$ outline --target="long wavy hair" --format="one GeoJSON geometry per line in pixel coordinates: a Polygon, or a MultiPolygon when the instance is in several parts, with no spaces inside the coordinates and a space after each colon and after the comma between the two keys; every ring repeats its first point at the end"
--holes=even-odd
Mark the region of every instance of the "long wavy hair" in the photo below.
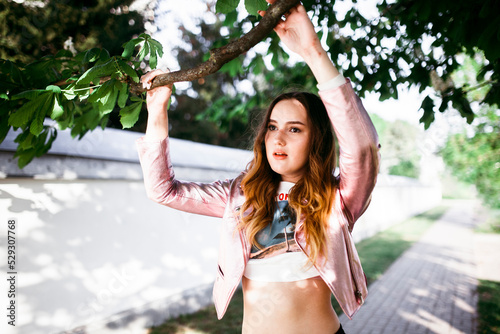
{"type": "Polygon", "coordinates": [[[326,257],[326,245],[328,220],[332,207],[336,186],[336,180],[333,174],[336,162],[335,145],[333,129],[324,104],[318,96],[305,92],[291,92],[279,95],[271,102],[257,131],[253,149],[254,158],[248,165],[241,183],[246,200],[242,207],[240,228],[242,228],[251,244],[261,248],[256,239],[256,234],[271,223],[276,204],[276,198],[281,176],[272,170],[266,156],[265,139],[271,114],[276,104],[282,100],[295,99],[303,105],[307,112],[311,126],[311,133],[308,164],[304,176],[294,185],[289,195],[289,206],[296,211],[297,223],[304,217],[305,221],[302,227],[305,236],[311,264],[315,264],[320,256],[326,257]]]}

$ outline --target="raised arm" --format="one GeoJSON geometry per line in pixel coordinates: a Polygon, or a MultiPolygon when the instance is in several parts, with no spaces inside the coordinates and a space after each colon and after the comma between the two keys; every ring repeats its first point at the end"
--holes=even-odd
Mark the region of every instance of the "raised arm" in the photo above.
{"type": "MultiPolygon", "coordinates": [[[[146,141],[160,141],[168,137],[168,115],[167,113],[170,99],[172,92],[172,85],[165,86],[161,86],[148,91],[146,99],[147,103],[148,114],[147,127],[145,137],[146,141]]],[[[149,89],[151,86],[153,79],[164,72],[160,70],[154,70],[141,77],[141,82],[144,88],[149,89]]]]}
{"type": "MultiPolygon", "coordinates": [[[[280,22],[274,29],[284,44],[292,51],[301,56],[310,68],[319,84],[325,83],[339,75],[338,71],[329,58],[326,52],[323,48],[312,24],[303,5],[300,4],[293,8],[285,15],[285,19],[280,22]]],[[[265,15],[265,11],[260,11],[259,15],[265,15]]],[[[276,0],[267,0],[268,3],[272,3],[276,0]]]]}
{"type": "MultiPolygon", "coordinates": [[[[308,65],[316,78],[320,91],[320,95],[325,105],[336,134],[340,148],[339,165],[340,173],[339,182],[341,201],[343,209],[350,221],[350,229],[369,204],[371,193],[375,185],[379,164],[379,146],[377,133],[368,115],[359,98],[354,92],[348,80],[344,79],[333,64],[321,44],[312,24],[303,6],[299,4],[290,11],[280,23],[274,29],[282,41],[290,50],[301,56],[308,65]]],[[[271,3],[275,0],[267,0],[271,3]]],[[[266,15],[262,11],[260,15],[266,15]]]]}
{"type": "MultiPolygon", "coordinates": [[[[158,203],[176,209],[193,213],[219,217],[223,215],[229,194],[231,181],[217,182],[209,184],[202,184],[191,182],[184,182],[176,180],[169,152],[168,127],[168,116],[167,112],[172,91],[172,86],[161,86],[148,91],[147,96],[148,119],[145,137],[138,139],[136,143],[143,172],[145,186],[148,197],[158,203]]],[[[155,70],[144,75],[141,80],[145,88],[149,88],[154,78],[163,72],[159,70],[155,70]]]]}

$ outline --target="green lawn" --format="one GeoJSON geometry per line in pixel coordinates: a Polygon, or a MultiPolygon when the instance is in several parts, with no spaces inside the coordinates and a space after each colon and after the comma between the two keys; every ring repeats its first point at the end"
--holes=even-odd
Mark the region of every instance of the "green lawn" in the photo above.
{"type": "MultiPolygon", "coordinates": [[[[500,282],[484,280],[479,280],[478,293],[478,334],[500,334],[500,282]]],[[[483,208],[487,212],[482,216],[485,218],[482,224],[479,225],[476,231],[480,233],[496,233],[500,234],[500,210],[496,209],[483,208]]]]}
{"type": "MultiPolygon", "coordinates": [[[[363,240],[356,245],[359,254],[369,283],[377,279],[391,264],[395,260],[416,241],[418,241],[423,234],[446,210],[447,206],[440,206],[407,220],[388,229],[368,239],[363,240]]],[[[163,324],[151,329],[150,334],[217,334],[221,333],[228,334],[241,334],[241,329],[243,306],[243,297],[240,289],[235,294],[223,319],[219,321],[216,316],[214,307],[210,306],[190,315],[185,315],[169,320],[163,324]]],[[[335,300],[333,303],[337,313],[341,312],[335,300]]]]}
{"type": "Polygon", "coordinates": [[[478,323],[478,334],[500,334],[500,282],[489,281],[480,279],[478,289],[478,312],[479,316],[478,323]]]}

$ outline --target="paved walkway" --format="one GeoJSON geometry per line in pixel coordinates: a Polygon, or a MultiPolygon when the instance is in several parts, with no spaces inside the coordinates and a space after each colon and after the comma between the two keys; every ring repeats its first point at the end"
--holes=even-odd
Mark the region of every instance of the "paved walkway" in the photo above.
{"type": "Polygon", "coordinates": [[[393,264],[384,275],[370,286],[368,297],[364,305],[351,321],[343,315],[340,319],[347,334],[425,334],[429,333],[444,334],[476,334],[476,309],[477,297],[475,292],[477,284],[474,251],[474,235],[472,231],[475,223],[474,215],[475,201],[452,201],[453,205],[440,220],[435,223],[424,236],[398,259],[393,264]]]}

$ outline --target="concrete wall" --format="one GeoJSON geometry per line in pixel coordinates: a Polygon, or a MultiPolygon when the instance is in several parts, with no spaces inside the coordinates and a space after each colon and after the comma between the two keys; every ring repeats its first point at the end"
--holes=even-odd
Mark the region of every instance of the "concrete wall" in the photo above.
{"type": "MultiPolygon", "coordinates": [[[[7,243],[7,221],[13,219],[16,223],[16,247],[17,273],[16,300],[17,310],[16,327],[7,326],[5,320],[0,324],[13,333],[146,333],[145,328],[177,314],[192,311],[211,303],[211,290],[216,271],[219,227],[218,219],[183,213],[155,204],[146,198],[134,143],[139,134],[108,129],[93,132],[80,141],[71,140],[66,132],[61,133],[49,155],[35,161],[23,170],[18,169],[12,157],[14,133],[0,145],[0,244],[4,255],[7,243]]],[[[359,240],[410,216],[435,206],[440,200],[440,187],[425,186],[410,179],[380,176],[370,207],[357,224],[353,236],[359,240]]],[[[206,145],[172,139],[172,157],[178,179],[205,181],[234,177],[251,158],[250,152],[206,145]]],[[[0,294],[5,297],[9,288],[6,279],[1,279],[0,294]]],[[[3,273],[8,273],[5,260],[0,263],[3,273]]]]}

